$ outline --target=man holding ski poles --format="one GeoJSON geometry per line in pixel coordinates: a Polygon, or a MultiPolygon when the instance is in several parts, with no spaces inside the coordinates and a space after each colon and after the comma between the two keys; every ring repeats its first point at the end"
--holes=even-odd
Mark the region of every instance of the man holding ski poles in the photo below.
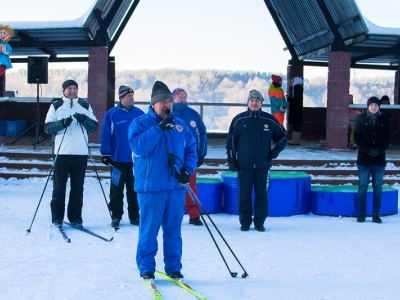
{"type": "Polygon", "coordinates": [[[52,223],[57,226],[63,223],[65,211],[65,205],[66,185],[69,176],[71,185],[67,210],[67,215],[68,219],[73,226],[80,226],[83,222],[82,217],[83,195],[83,188],[88,156],[87,131],[95,133],[98,129],[98,122],[89,103],[85,100],[78,97],[78,85],[76,81],[72,80],[66,80],[62,85],[64,95],[60,98],[53,99],[45,120],[45,133],[55,135],[54,144],[54,148],[56,159],[54,163],[53,190],[51,203],[52,223]],[[85,130],[82,130],[81,125],[85,130]]]}
{"type": "Polygon", "coordinates": [[[183,278],[181,271],[182,265],[181,261],[182,251],[181,225],[184,215],[185,193],[185,187],[189,182],[190,177],[195,170],[198,159],[196,151],[196,142],[187,124],[182,120],[175,117],[172,113],[173,96],[168,87],[162,82],[156,81],[152,90],[150,105],[147,113],[134,119],[129,128],[129,142],[134,155],[135,189],[138,195],[138,199],[141,216],[140,217],[139,237],[137,247],[136,260],[140,275],[144,279],[153,279],[156,268],[155,257],[158,250],[157,237],[161,225],[163,229],[164,271],[167,275],[173,278],[183,278]],[[168,158],[172,156],[176,164],[171,165],[168,158]]]}

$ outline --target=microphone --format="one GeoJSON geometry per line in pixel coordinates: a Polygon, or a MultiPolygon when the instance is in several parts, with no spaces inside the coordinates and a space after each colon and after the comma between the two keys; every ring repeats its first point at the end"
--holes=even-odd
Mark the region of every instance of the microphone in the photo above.
{"type": "Polygon", "coordinates": [[[170,109],[166,109],[165,112],[167,118],[170,117],[171,112],[170,109]]]}

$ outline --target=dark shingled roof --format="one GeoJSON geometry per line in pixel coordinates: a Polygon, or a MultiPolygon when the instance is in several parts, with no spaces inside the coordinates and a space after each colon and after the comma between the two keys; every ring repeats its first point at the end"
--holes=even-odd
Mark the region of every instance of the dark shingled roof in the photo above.
{"type": "Polygon", "coordinates": [[[107,46],[110,53],[113,48],[129,19],[133,13],[140,0],[98,0],[92,6],[87,14],[75,20],[67,21],[35,22],[10,22],[9,25],[15,31],[15,36],[11,39],[9,43],[13,50],[12,56],[32,56],[37,55],[50,56],[50,60],[54,60],[59,55],[89,55],[89,47],[96,47],[107,46]]]}
{"type": "Polygon", "coordinates": [[[291,63],[295,64],[301,62],[305,65],[322,65],[321,62],[328,63],[330,51],[341,51],[351,53],[351,62],[353,68],[358,64],[385,64],[388,69],[396,70],[400,60],[400,29],[378,27],[367,20],[363,16],[354,0],[303,0],[299,1],[285,0],[264,0],[267,7],[285,42],[292,57],[291,63]]]}

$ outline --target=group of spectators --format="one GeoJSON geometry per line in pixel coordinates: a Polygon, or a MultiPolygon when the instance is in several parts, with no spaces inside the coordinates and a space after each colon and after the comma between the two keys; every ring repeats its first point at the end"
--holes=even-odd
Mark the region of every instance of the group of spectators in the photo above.
{"type": "MultiPolygon", "coordinates": [[[[178,87],[172,91],[161,81],[156,81],[153,86],[147,114],[134,105],[134,89],[124,85],[120,86],[118,93],[119,103],[108,111],[103,118],[100,138],[102,162],[111,167],[110,200],[108,206],[111,216],[111,227],[119,228],[123,213],[124,189],[126,194],[130,224],[139,226],[139,235],[136,256],[136,261],[140,275],[145,279],[153,279],[156,265],[155,256],[158,250],[157,236],[162,226],[165,272],[172,278],[183,278],[181,271],[182,244],[181,227],[185,210],[189,214],[189,224],[201,226],[201,205],[192,194],[197,195],[196,182],[196,169],[202,165],[207,154],[207,137],[206,128],[200,115],[188,106],[186,90],[178,87]]],[[[250,90],[247,99],[247,110],[235,116],[230,123],[226,147],[229,170],[237,173],[239,188],[239,219],[242,231],[248,231],[253,223],[256,231],[265,232],[264,223],[268,215],[268,194],[270,171],[272,160],[277,158],[288,142],[288,134],[283,126],[284,115],[289,106],[288,122],[292,125],[293,133],[289,144],[300,145],[303,99],[303,79],[299,77],[292,78],[288,97],[283,93],[281,76],[272,75],[272,83],[268,93],[271,104],[271,114],[262,110],[263,96],[258,90],[250,90]],[[252,189],[255,193],[254,208],[252,204],[252,189]]],[[[45,120],[45,132],[54,135],[54,175],[51,205],[52,221],[56,226],[62,226],[65,210],[66,184],[69,176],[71,185],[67,210],[67,216],[72,225],[78,227],[82,226],[83,189],[88,153],[88,132],[98,131],[98,122],[89,103],[78,97],[78,85],[73,79],[63,82],[63,96],[53,100],[45,120]]],[[[382,223],[379,216],[385,160],[385,152],[390,142],[389,119],[379,111],[380,100],[372,96],[367,103],[367,110],[356,118],[354,124],[354,141],[359,149],[357,161],[360,182],[359,187],[359,213],[358,222],[364,222],[366,217],[366,194],[369,178],[371,174],[374,189],[373,222],[382,223]]]]}

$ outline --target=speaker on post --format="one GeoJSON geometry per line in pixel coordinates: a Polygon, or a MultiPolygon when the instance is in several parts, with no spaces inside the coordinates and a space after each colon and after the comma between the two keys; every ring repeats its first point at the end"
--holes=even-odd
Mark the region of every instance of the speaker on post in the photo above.
{"type": "Polygon", "coordinates": [[[48,82],[48,57],[28,57],[28,70],[27,75],[28,83],[33,84],[47,84],[48,82]]]}

